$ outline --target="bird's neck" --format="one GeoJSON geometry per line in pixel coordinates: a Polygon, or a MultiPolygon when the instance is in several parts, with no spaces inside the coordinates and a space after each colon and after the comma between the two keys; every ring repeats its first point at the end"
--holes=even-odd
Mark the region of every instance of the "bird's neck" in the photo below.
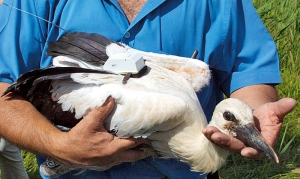
{"type": "Polygon", "coordinates": [[[217,170],[224,164],[229,153],[228,151],[212,143],[206,138],[202,132],[198,132],[198,139],[196,140],[191,140],[191,144],[183,144],[190,147],[185,150],[190,150],[185,152],[185,153],[190,155],[188,156],[184,156],[184,158],[190,158],[186,161],[190,161],[194,162],[188,164],[192,166],[192,170],[197,171],[201,171],[206,173],[211,172],[213,172],[217,170]]]}
{"type": "Polygon", "coordinates": [[[205,167],[211,171],[218,170],[226,161],[227,156],[228,158],[229,152],[226,150],[216,145],[211,142],[205,137],[203,133],[201,133],[200,140],[204,142],[202,146],[203,147],[203,151],[207,151],[207,154],[203,153],[204,156],[203,156],[201,160],[208,165],[205,167]]]}

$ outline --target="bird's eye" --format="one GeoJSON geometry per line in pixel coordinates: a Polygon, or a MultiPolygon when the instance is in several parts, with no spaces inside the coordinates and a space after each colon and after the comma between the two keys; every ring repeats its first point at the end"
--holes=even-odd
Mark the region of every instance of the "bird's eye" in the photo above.
{"type": "Polygon", "coordinates": [[[226,110],[223,114],[224,119],[228,121],[236,122],[236,118],[235,117],[231,112],[227,111],[226,110]]]}

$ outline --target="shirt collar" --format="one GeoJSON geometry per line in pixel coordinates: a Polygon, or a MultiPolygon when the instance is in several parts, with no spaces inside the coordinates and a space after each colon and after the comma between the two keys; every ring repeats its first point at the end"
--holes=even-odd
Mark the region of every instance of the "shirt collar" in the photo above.
{"type": "MultiPolygon", "coordinates": [[[[156,9],[159,6],[167,0],[148,0],[144,6],[141,10],[136,17],[129,26],[128,30],[129,29],[136,24],[143,18],[152,11],[156,9]]],[[[106,0],[112,3],[115,7],[117,9],[125,16],[127,16],[124,13],[117,0],[106,0]]]]}

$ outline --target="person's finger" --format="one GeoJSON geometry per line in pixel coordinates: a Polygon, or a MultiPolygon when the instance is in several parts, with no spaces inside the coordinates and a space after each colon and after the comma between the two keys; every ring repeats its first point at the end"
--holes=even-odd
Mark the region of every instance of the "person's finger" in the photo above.
{"type": "Polygon", "coordinates": [[[143,148],[147,148],[147,147],[151,148],[151,144],[150,140],[143,138],[118,138],[116,136],[114,142],[117,142],[118,150],[120,152],[119,155],[119,162],[132,162],[143,159],[150,156],[152,154],[150,153],[144,152],[143,148]]]}
{"type": "Polygon", "coordinates": [[[237,139],[220,132],[215,132],[211,137],[211,138],[214,142],[222,147],[227,149],[235,153],[240,154],[241,150],[245,147],[244,143],[243,143],[237,139]]]}
{"type": "Polygon", "coordinates": [[[86,115],[82,121],[84,120],[84,123],[86,127],[94,129],[104,129],[103,124],[103,122],[105,119],[110,113],[113,110],[114,106],[114,99],[111,97],[109,97],[101,107],[98,107],[92,110],[86,115]]]}
{"type": "Polygon", "coordinates": [[[231,151],[239,154],[244,147],[245,149],[245,145],[242,142],[237,139],[230,136],[221,132],[216,127],[210,126],[203,130],[204,135],[211,141],[217,145],[218,145],[231,151]]]}
{"type": "Polygon", "coordinates": [[[212,126],[209,126],[205,128],[202,130],[202,132],[211,142],[211,135],[216,132],[220,132],[221,131],[217,128],[212,126]]]}
{"type": "Polygon", "coordinates": [[[204,129],[203,132],[208,139],[217,145],[218,145],[224,148],[237,154],[241,154],[243,156],[247,158],[256,159],[260,159],[265,157],[257,151],[253,148],[249,147],[246,147],[242,142],[237,139],[220,132],[217,128],[211,126],[204,129]]]}
{"type": "Polygon", "coordinates": [[[280,119],[281,119],[290,112],[294,109],[297,104],[296,100],[292,98],[283,98],[278,101],[279,102],[273,103],[275,109],[278,109],[276,110],[274,111],[277,112],[277,117],[278,115],[280,119]]]}
{"type": "Polygon", "coordinates": [[[259,153],[258,151],[253,148],[249,147],[245,147],[243,150],[242,148],[241,155],[247,158],[254,159],[260,159],[265,157],[264,155],[259,153]]]}
{"type": "Polygon", "coordinates": [[[121,150],[127,150],[133,148],[134,148],[140,145],[145,144],[150,146],[151,144],[149,140],[144,138],[116,138],[116,142],[118,143],[120,151],[121,150]]]}

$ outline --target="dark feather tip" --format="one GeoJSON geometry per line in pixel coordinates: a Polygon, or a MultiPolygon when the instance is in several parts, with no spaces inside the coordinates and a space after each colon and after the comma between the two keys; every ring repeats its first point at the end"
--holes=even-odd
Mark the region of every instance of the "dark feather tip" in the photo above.
{"type": "Polygon", "coordinates": [[[12,92],[16,90],[17,88],[15,83],[13,84],[6,89],[6,91],[0,96],[2,97],[6,95],[10,92],[12,92]]]}

